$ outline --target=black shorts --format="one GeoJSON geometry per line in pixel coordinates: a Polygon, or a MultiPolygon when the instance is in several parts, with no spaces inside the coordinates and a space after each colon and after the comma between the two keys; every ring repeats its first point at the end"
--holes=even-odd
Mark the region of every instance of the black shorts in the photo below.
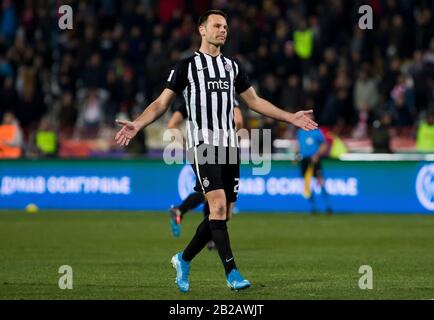
{"type": "Polygon", "coordinates": [[[321,175],[321,165],[320,161],[314,164],[313,163],[310,157],[308,158],[303,158],[301,161],[301,166],[302,176],[304,177],[309,165],[312,163],[314,167],[313,174],[314,177],[320,177],[321,175]]]}
{"type": "Polygon", "coordinates": [[[227,202],[234,202],[237,200],[240,172],[240,152],[238,148],[232,147],[216,147],[214,146],[201,144],[191,149],[192,157],[194,160],[192,166],[196,176],[196,185],[194,190],[205,194],[214,190],[223,189],[226,196],[227,202]]]}

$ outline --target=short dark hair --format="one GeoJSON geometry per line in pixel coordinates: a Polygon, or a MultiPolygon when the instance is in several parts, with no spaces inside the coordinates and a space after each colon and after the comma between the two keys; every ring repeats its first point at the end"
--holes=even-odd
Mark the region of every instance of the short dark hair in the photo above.
{"type": "Polygon", "coordinates": [[[207,22],[209,16],[213,14],[219,15],[223,16],[227,21],[227,16],[223,11],[219,10],[208,10],[199,17],[198,23],[198,27],[207,22]]]}

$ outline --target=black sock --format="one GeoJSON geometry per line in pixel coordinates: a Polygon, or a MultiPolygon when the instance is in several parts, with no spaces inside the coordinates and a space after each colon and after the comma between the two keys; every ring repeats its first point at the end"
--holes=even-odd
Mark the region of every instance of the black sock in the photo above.
{"type": "Polygon", "coordinates": [[[199,205],[205,200],[205,196],[201,193],[195,192],[196,193],[191,193],[181,204],[178,208],[179,209],[181,213],[181,217],[187,212],[192,209],[196,208],[199,205]]]}
{"type": "Polygon", "coordinates": [[[209,224],[211,231],[212,239],[214,242],[225,269],[225,273],[228,274],[232,269],[236,268],[235,261],[231,250],[229,236],[227,230],[227,225],[225,220],[210,220],[209,224]]]}
{"type": "Polygon", "coordinates": [[[198,227],[194,236],[184,251],[182,257],[184,261],[191,261],[205,246],[211,238],[210,222],[207,216],[198,227]]]}

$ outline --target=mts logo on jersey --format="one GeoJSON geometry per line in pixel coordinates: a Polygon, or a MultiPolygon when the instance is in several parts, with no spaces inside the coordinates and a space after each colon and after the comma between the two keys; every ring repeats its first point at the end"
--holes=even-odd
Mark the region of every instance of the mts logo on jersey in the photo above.
{"type": "Polygon", "coordinates": [[[215,81],[207,81],[207,89],[212,91],[223,90],[228,90],[229,88],[229,81],[224,81],[220,79],[221,80],[215,81]]]}

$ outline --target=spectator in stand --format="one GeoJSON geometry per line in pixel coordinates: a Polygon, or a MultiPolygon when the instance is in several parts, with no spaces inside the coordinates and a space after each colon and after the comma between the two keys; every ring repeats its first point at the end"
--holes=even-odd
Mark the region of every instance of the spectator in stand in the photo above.
{"type": "Polygon", "coordinates": [[[369,73],[368,67],[364,66],[358,73],[357,81],[355,82],[354,95],[354,104],[358,113],[358,123],[356,128],[354,132],[354,137],[359,138],[363,138],[367,136],[367,124],[372,111],[376,109],[378,105],[379,101],[379,94],[377,86],[377,82],[369,73]]]}
{"type": "MultiPolygon", "coordinates": [[[[231,56],[235,51],[254,85],[272,101],[292,101],[295,106],[300,97],[311,98],[316,118],[321,125],[333,125],[342,120],[346,127],[345,134],[355,127],[354,137],[361,138],[369,134],[370,115],[383,112],[382,107],[393,116],[392,126],[406,125],[414,128],[416,122],[434,100],[434,8],[431,1],[371,1],[374,13],[374,30],[359,30],[357,23],[360,15],[356,12],[362,1],[351,2],[330,0],[318,1],[228,1],[191,1],[181,0],[153,1],[131,0],[121,2],[112,0],[98,1],[67,1],[74,9],[74,30],[63,31],[52,27],[59,17],[54,2],[41,0],[23,1],[0,0],[0,115],[10,108],[20,120],[26,142],[36,129],[41,118],[47,115],[52,118],[67,113],[67,127],[75,122],[73,113],[76,105],[84,105],[79,92],[90,88],[105,89],[109,92],[102,109],[106,124],[114,124],[114,116],[124,107],[130,115],[134,106],[151,100],[166,79],[163,70],[167,70],[169,64],[197,51],[199,36],[193,36],[196,17],[212,5],[229,13],[232,32],[224,49],[224,55],[231,56]],[[402,74],[406,80],[405,99],[391,99],[391,95],[402,74]],[[297,86],[287,86],[289,77],[292,84],[298,82],[297,86]]],[[[281,131],[275,138],[285,138],[281,131]]]]}
{"type": "MultiPolygon", "coordinates": [[[[128,154],[135,155],[145,155],[148,151],[146,132],[145,128],[137,133],[136,139],[131,140],[130,144],[126,147],[128,154]]],[[[133,119],[137,118],[142,112],[142,110],[138,108],[133,109],[132,117],[133,119]]]]}
{"type": "Polygon", "coordinates": [[[73,56],[68,53],[63,56],[60,66],[58,77],[59,81],[58,82],[60,88],[59,89],[64,92],[75,92],[76,90],[77,71],[73,56]]]}
{"type": "Polygon", "coordinates": [[[429,84],[427,71],[428,69],[423,60],[422,50],[416,50],[413,55],[413,60],[410,64],[408,70],[409,75],[411,76],[414,83],[414,96],[415,102],[416,112],[420,113],[422,111],[427,107],[429,99],[427,94],[428,90],[428,84],[429,84]]]}
{"type": "Polygon", "coordinates": [[[405,83],[405,79],[403,75],[398,77],[398,81],[391,93],[392,102],[390,107],[392,114],[392,121],[393,125],[398,126],[411,126],[414,121],[413,109],[409,101],[407,93],[409,91],[405,83]]]}
{"type": "Polygon", "coordinates": [[[277,104],[279,100],[280,88],[278,84],[278,80],[276,76],[275,76],[271,73],[270,73],[265,76],[263,81],[261,82],[260,89],[261,95],[267,100],[277,104]]]}
{"type": "Polygon", "coordinates": [[[339,89],[329,94],[323,109],[321,119],[321,123],[328,126],[333,126],[337,124],[340,119],[342,119],[342,115],[344,114],[346,108],[348,108],[348,99],[349,101],[348,92],[344,89],[339,89]]]}
{"type": "Polygon", "coordinates": [[[394,86],[395,85],[400,74],[401,63],[398,57],[392,57],[384,70],[382,80],[380,86],[380,92],[384,99],[389,99],[390,94],[394,86]]]}
{"type": "Polygon", "coordinates": [[[90,57],[89,62],[86,67],[83,71],[81,79],[83,83],[81,84],[85,88],[104,88],[104,69],[102,65],[101,56],[95,52],[90,57]]]}
{"type": "Polygon", "coordinates": [[[111,120],[115,118],[116,114],[120,111],[121,100],[123,93],[119,91],[120,85],[120,81],[116,74],[114,68],[110,68],[106,75],[106,85],[105,89],[108,91],[109,97],[106,102],[105,107],[105,113],[107,118],[106,125],[113,124],[111,120]]]}
{"type": "Polygon", "coordinates": [[[124,70],[122,78],[120,79],[119,86],[116,91],[119,91],[120,106],[121,105],[125,107],[130,114],[135,101],[137,92],[137,84],[135,80],[133,68],[127,66],[124,70]]]}
{"type": "Polygon", "coordinates": [[[21,128],[17,119],[13,113],[8,111],[3,116],[3,120],[0,126],[0,158],[17,158],[21,157],[22,153],[23,143],[23,134],[21,128]]]}
{"type": "Polygon", "coordinates": [[[418,127],[417,134],[417,138],[416,142],[417,150],[421,152],[434,152],[434,103],[428,112],[427,111],[426,119],[422,120],[418,127]]]}
{"type": "Polygon", "coordinates": [[[17,109],[17,115],[20,122],[23,126],[29,129],[35,128],[40,120],[47,110],[47,106],[46,106],[42,92],[36,90],[36,86],[34,82],[34,77],[35,75],[32,71],[28,70],[20,74],[23,78],[23,87],[19,91],[19,101],[17,109]]]}
{"type": "Polygon", "coordinates": [[[162,84],[164,83],[163,79],[165,76],[164,72],[167,68],[167,57],[165,51],[164,51],[162,42],[156,39],[151,46],[151,51],[148,56],[146,60],[146,64],[147,88],[147,92],[146,97],[147,101],[152,101],[156,97],[157,93],[161,91],[162,84]]]}
{"type": "Polygon", "coordinates": [[[13,78],[9,77],[8,77],[3,80],[3,85],[0,89],[0,118],[3,118],[3,114],[8,110],[15,110],[17,109],[18,101],[18,96],[14,87],[14,82],[13,78]]]}
{"type": "Polygon", "coordinates": [[[292,112],[296,112],[301,106],[305,104],[305,98],[299,76],[295,74],[292,74],[288,76],[287,84],[282,87],[280,98],[280,105],[285,106],[288,111],[292,112]]]}
{"type": "Polygon", "coordinates": [[[310,59],[313,53],[314,45],[314,34],[312,30],[308,26],[307,21],[303,19],[301,21],[298,29],[294,31],[293,35],[294,43],[294,48],[295,52],[299,58],[305,60],[310,59]]]}
{"type": "Polygon", "coordinates": [[[374,120],[372,126],[372,137],[373,153],[392,153],[391,146],[391,130],[392,118],[389,113],[383,112],[378,119],[374,120]]]}
{"type": "Polygon", "coordinates": [[[74,98],[72,92],[65,92],[61,98],[61,102],[57,116],[59,120],[60,134],[62,138],[72,138],[77,119],[78,113],[77,107],[74,102],[74,98]]]}
{"type": "Polygon", "coordinates": [[[35,133],[34,142],[36,154],[40,157],[53,157],[57,156],[58,148],[58,134],[56,129],[55,131],[52,121],[47,117],[45,117],[40,120],[39,126],[35,133]]]}
{"type": "Polygon", "coordinates": [[[108,97],[108,93],[102,89],[91,88],[85,92],[79,92],[79,99],[81,102],[79,103],[78,116],[76,127],[76,133],[78,137],[91,139],[97,137],[101,128],[103,127],[104,123],[104,103],[108,97]]]}
{"type": "Polygon", "coordinates": [[[2,5],[2,9],[0,19],[0,38],[3,38],[7,44],[11,44],[14,40],[17,27],[17,17],[15,9],[13,4],[11,0],[3,0],[2,5]]]}
{"type": "Polygon", "coordinates": [[[10,61],[6,58],[4,53],[0,52],[0,81],[6,78],[14,79],[15,74],[14,70],[10,61]]]}

